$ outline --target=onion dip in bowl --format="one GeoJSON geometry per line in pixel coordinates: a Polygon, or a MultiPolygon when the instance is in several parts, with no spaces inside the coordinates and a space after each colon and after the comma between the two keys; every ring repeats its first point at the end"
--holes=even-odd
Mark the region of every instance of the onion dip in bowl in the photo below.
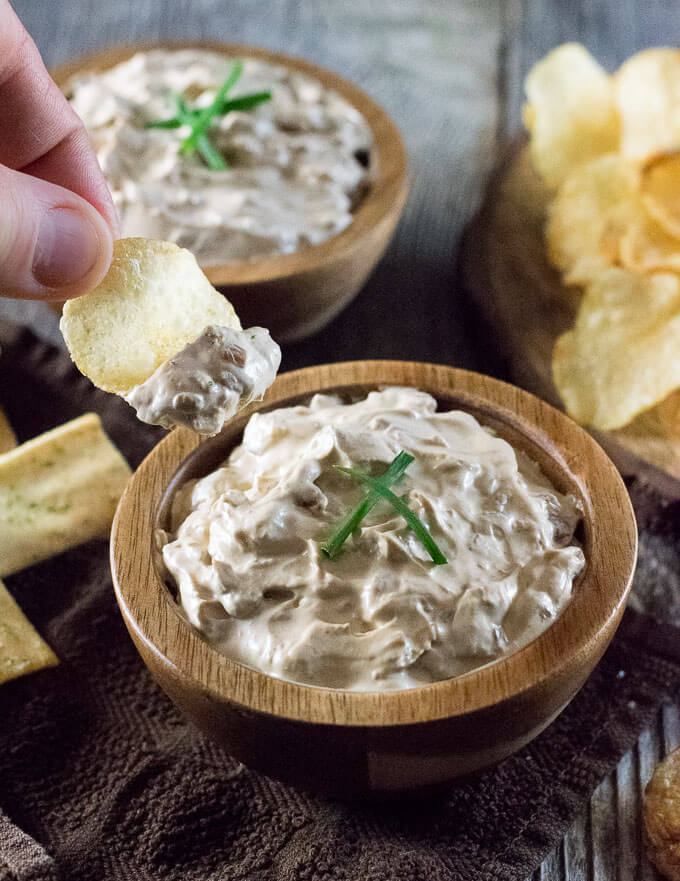
{"type": "Polygon", "coordinates": [[[191,624],[217,649],[238,662],[276,677],[312,685],[361,691],[383,691],[415,687],[460,675],[520,649],[549,627],[570,600],[573,582],[585,565],[584,553],[573,537],[583,511],[576,497],[558,492],[531,459],[462,410],[439,411],[433,396],[413,388],[389,387],[349,404],[330,394],[315,395],[309,403],[252,415],[240,444],[218,470],[179,489],[173,503],[171,529],[162,550],[164,564],[177,583],[181,605],[191,624]],[[375,499],[373,507],[352,525],[336,554],[329,553],[340,523],[367,495],[354,478],[371,487],[400,455],[410,460],[393,484],[394,494],[375,499]],[[413,531],[413,514],[425,532],[413,531]]]}
{"type": "Polygon", "coordinates": [[[257,57],[231,58],[205,48],[144,50],[104,71],[81,72],[70,79],[65,92],[87,128],[121,216],[122,235],[167,239],[194,252],[203,267],[295,252],[323,242],[346,228],[371,183],[373,134],[363,116],[341,96],[304,73],[257,57]],[[181,100],[186,120],[209,106],[238,63],[241,72],[226,96],[231,100],[271,92],[271,99],[216,115],[205,135],[223,167],[210,168],[196,151],[187,152],[184,146],[191,129],[188,125],[154,127],[171,119],[181,100]]]}
{"type": "MultiPolygon", "coordinates": [[[[637,538],[634,513],[621,475],[592,437],[562,413],[519,388],[482,375],[441,365],[396,361],[363,361],[323,365],[280,374],[263,401],[228,422],[219,436],[206,441],[180,427],[158,444],[133,476],[120,502],[111,535],[111,558],[114,589],[125,624],[149,672],[177,705],[205,735],[250,767],[298,786],[343,798],[390,794],[438,785],[501,761],[535,738],[575,696],[603,654],[621,620],[635,569],[637,538]],[[164,565],[158,539],[174,535],[183,487],[217,472],[242,441],[248,417],[308,406],[315,395],[357,403],[374,391],[393,387],[419,389],[436,400],[439,413],[461,411],[489,430],[486,438],[506,441],[517,456],[519,473],[526,458],[539,466],[545,490],[578,500],[579,522],[572,542],[565,541],[561,527],[556,545],[581,549],[586,564],[571,586],[571,596],[535,639],[463,674],[421,683],[419,687],[360,690],[304,684],[267,673],[231,657],[188,621],[178,598],[177,586],[164,565]]],[[[341,510],[328,531],[322,519],[316,542],[329,548],[337,529],[365,491],[355,478],[359,469],[385,482],[385,465],[408,449],[406,437],[396,436],[381,462],[364,461],[351,450],[352,476],[333,466],[343,461],[328,457],[320,489],[330,497],[329,479],[345,480],[341,510]]],[[[450,564],[456,559],[436,524],[414,502],[422,477],[415,448],[401,481],[391,484],[395,497],[409,496],[412,514],[429,526],[431,536],[450,564]]],[[[391,501],[386,508],[373,508],[372,516],[391,520],[406,541],[417,541],[423,569],[430,568],[441,578],[448,565],[435,565],[417,533],[389,513],[391,501]]],[[[350,536],[326,566],[348,565],[354,539],[350,536]]],[[[215,599],[211,610],[217,622],[228,614],[215,599]]],[[[289,601],[273,595],[267,603],[289,601]]]]}

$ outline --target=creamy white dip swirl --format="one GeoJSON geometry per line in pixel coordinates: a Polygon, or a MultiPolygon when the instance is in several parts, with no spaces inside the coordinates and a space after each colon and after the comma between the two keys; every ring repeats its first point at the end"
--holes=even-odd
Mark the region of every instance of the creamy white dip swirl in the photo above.
{"type": "Polygon", "coordinates": [[[176,110],[170,92],[185,96],[193,107],[207,107],[232,69],[234,59],[202,49],[156,50],[142,52],[104,72],[78,75],[69,84],[68,95],[88,130],[121,216],[122,236],[141,236],[169,240],[192,251],[203,266],[292,252],[321,242],[343,230],[352,221],[352,212],[369,186],[372,136],[367,122],[347,101],[312,78],[285,67],[254,58],[243,58],[243,73],[229,94],[230,98],[254,92],[272,91],[272,99],[247,112],[229,112],[209,131],[209,138],[229,163],[227,170],[209,170],[198,156],[180,156],[179,148],[189,129],[164,130],[144,128],[146,122],[171,117],[176,110]]]}
{"type": "Polygon", "coordinates": [[[277,677],[310,684],[354,690],[385,690],[411,687],[458,675],[520,648],[550,626],[570,598],[573,580],[584,566],[584,554],[572,537],[581,514],[577,499],[557,493],[533,462],[462,411],[437,412],[434,398],[411,388],[388,388],[349,405],[330,395],[316,395],[309,404],[253,415],[245,430],[242,443],[219,470],[180,489],[174,502],[172,532],[162,550],[164,563],[177,582],[181,604],[190,622],[225,655],[277,677]],[[336,559],[325,559],[320,546],[363,492],[333,466],[354,466],[380,474],[402,449],[416,456],[396,490],[429,529],[449,562],[436,567],[414,534],[387,503],[379,503],[336,559]]]}
{"type": "Polygon", "coordinates": [[[209,325],[199,337],[158,367],[146,381],[130,389],[123,397],[136,411],[140,421],[170,429],[180,424],[206,436],[218,434],[227,420],[254,400],[261,400],[275,378],[281,359],[280,348],[265,328],[254,327],[245,330],[209,325]]]}

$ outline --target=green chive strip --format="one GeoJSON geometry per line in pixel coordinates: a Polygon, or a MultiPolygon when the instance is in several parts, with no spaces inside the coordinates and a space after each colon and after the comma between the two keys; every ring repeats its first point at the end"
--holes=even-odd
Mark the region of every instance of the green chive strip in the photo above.
{"type": "Polygon", "coordinates": [[[211,170],[224,170],[227,166],[223,156],[212,144],[207,136],[207,132],[217,116],[223,116],[232,111],[242,111],[249,110],[272,98],[271,91],[258,92],[232,99],[227,99],[227,94],[241,76],[243,69],[243,63],[236,60],[229,75],[216,94],[210,105],[202,109],[189,108],[183,98],[177,93],[170,93],[176,104],[176,114],[171,118],[146,122],[144,127],[155,129],[176,129],[187,125],[191,130],[180,146],[180,152],[184,155],[189,155],[197,151],[211,170]]]}
{"type": "Polygon", "coordinates": [[[176,105],[176,112],[174,116],[168,119],[147,121],[144,128],[165,129],[175,129],[186,125],[193,128],[200,111],[189,109],[181,95],[173,91],[170,94],[176,105]]]}
{"type": "MultiPolygon", "coordinates": [[[[325,556],[332,558],[336,557],[347,538],[359,528],[361,522],[380,500],[381,495],[370,489],[364,500],[353,510],[347,516],[331,539],[322,545],[321,549],[325,556]]],[[[387,488],[400,480],[409,464],[414,461],[414,457],[402,450],[392,462],[386,471],[378,480],[383,485],[387,488]]]]}
{"type": "Polygon", "coordinates": [[[243,111],[252,109],[262,103],[271,100],[272,96],[271,91],[263,91],[223,101],[217,115],[224,115],[232,111],[243,111]]]}
{"type": "Polygon", "coordinates": [[[406,521],[409,527],[413,531],[430,555],[432,562],[438,565],[447,564],[448,560],[439,548],[426,527],[402,499],[396,496],[380,479],[376,479],[355,469],[336,466],[339,471],[364,484],[374,493],[389,501],[392,506],[406,521]]]}
{"type": "Polygon", "coordinates": [[[180,127],[185,124],[178,117],[172,117],[172,118],[161,120],[153,120],[145,123],[145,128],[162,129],[175,129],[180,127]]]}
{"type": "Polygon", "coordinates": [[[223,170],[227,168],[226,163],[221,153],[212,145],[205,133],[198,135],[195,144],[196,148],[208,166],[213,170],[223,170]]]}
{"type": "Polygon", "coordinates": [[[197,141],[207,130],[213,119],[219,112],[228,92],[241,76],[243,65],[241,61],[236,61],[229,75],[216,94],[210,105],[199,112],[196,117],[191,134],[183,141],[180,147],[180,151],[185,154],[191,153],[197,146],[197,141]]]}

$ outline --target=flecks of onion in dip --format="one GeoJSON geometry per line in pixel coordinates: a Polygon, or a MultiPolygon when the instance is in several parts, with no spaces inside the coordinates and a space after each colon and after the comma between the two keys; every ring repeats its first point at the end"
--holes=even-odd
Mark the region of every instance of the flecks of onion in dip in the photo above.
{"type": "Polygon", "coordinates": [[[175,109],[171,92],[184,96],[194,108],[208,106],[233,67],[234,59],[202,49],[144,51],[105,72],[83,74],[71,80],[69,94],[73,107],[86,125],[120,214],[123,236],[141,236],[169,240],[192,251],[203,266],[291,252],[319,243],[341,231],[352,221],[352,212],[369,187],[372,137],[368,124],[348,102],[310,77],[256,58],[243,58],[243,73],[228,98],[261,91],[272,91],[272,99],[251,110],[228,112],[210,130],[208,137],[227,162],[227,170],[210,170],[198,156],[182,156],[179,148],[188,129],[146,129],[145,123],[171,116],[175,109]]]}
{"type": "Polygon", "coordinates": [[[268,330],[256,327],[241,331],[219,326],[208,326],[197,339],[172,358],[162,364],[146,381],[127,392],[124,397],[136,410],[140,421],[168,428],[181,424],[203,435],[214,435],[222,429],[224,422],[252,401],[261,399],[274,380],[281,360],[280,348],[270,337],[268,330]]]}
{"type": "Polygon", "coordinates": [[[532,461],[462,411],[436,412],[436,402],[430,395],[410,388],[389,388],[348,406],[333,396],[317,395],[308,404],[254,415],[246,426],[242,443],[219,470],[180,489],[174,501],[172,534],[162,550],[164,562],[178,584],[180,600],[190,622],[227,656],[274,676],[304,683],[355,690],[385,690],[412,687],[460,674],[520,648],[549,626],[569,600],[573,581],[584,565],[584,554],[572,539],[580,516],[579,501],[556,491],[532,461]],[[333,465],[355,466],[381,474],[402,448],[416,457],[395,490],[426,525],[449,561],[447,565],[433,566],[426,550],[388,503],[378,503],[336,559],[327,560],[319,549],[362,492],[333,465]]]}

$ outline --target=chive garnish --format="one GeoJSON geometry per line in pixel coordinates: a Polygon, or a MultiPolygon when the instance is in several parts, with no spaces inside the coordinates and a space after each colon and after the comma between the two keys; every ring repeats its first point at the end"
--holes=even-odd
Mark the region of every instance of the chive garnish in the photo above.
{"type": "Polygon", "coordinates": [[[407,505],[404,499],[395,495],[390,488],[402,477],[405,470],[415,458],[402,450],[393,461],[385,474],[378,478],[372,477],[356,469],[336,466],[337,470],[367,487],[369,492],[363,502],[349,515],[329,542],[322,546],[322,551],[330,558],[336,556],[345,540],[357,529],[363,519],[381,498],[389,502],[395,510],[406,520],[407,524],[423,545],[436,565],[443,565],[447,563],[447,559],[437,545],[427,528],[407,505]]]}
{"type": "MultiPolygon", "coordinates": [[[[331,559],[337,556],[346,539],[358,529],[362,521],[381,499],[380,494],[370,489],[364,500],[353,510],[347,516],[331,539],[320,547],[323,553],[331,559]]],[[[395,458],[383,475],[379,479],[387,489],[400,480],[409,464],[414,461],[414,457],[402,450],[395,458]]]]}
{"type": "Polygon", "coordinates": [[[181,96],[175,93],[171,93],[176,105],[175,115],[167,119],[147,121],[145,128],[166,129],[174,129],[187,126],[192,130],[180,145],[180,152],[185,155],[190,155],[197,151],[208,167],[214,170],[223,170],[227,167],[223,156],[213,145],[206,134],[217,117],[226,115],[230,111],[241,110],[249,110],[272,98],[271,92],[267,91],[258,92],[232,99],[227,99],[227,94],[242,75],[243,67],[242,61],[236,61],[229,75],[216,94],[210,105],[203,109],[190,108],[181,96]]]}
{"type": "Polygon", "coordinates": [[[406,521],[409,527],[416,535],[430,555],[433,562],[438,565],[445,565],[448,561],[437,545],[426,527],[409,507],[402,498],[398,497],[378,480],[355,469],[347,468],[338,468],[344,473],[360,482],[389,502],[393,507],[406,521]]]}

